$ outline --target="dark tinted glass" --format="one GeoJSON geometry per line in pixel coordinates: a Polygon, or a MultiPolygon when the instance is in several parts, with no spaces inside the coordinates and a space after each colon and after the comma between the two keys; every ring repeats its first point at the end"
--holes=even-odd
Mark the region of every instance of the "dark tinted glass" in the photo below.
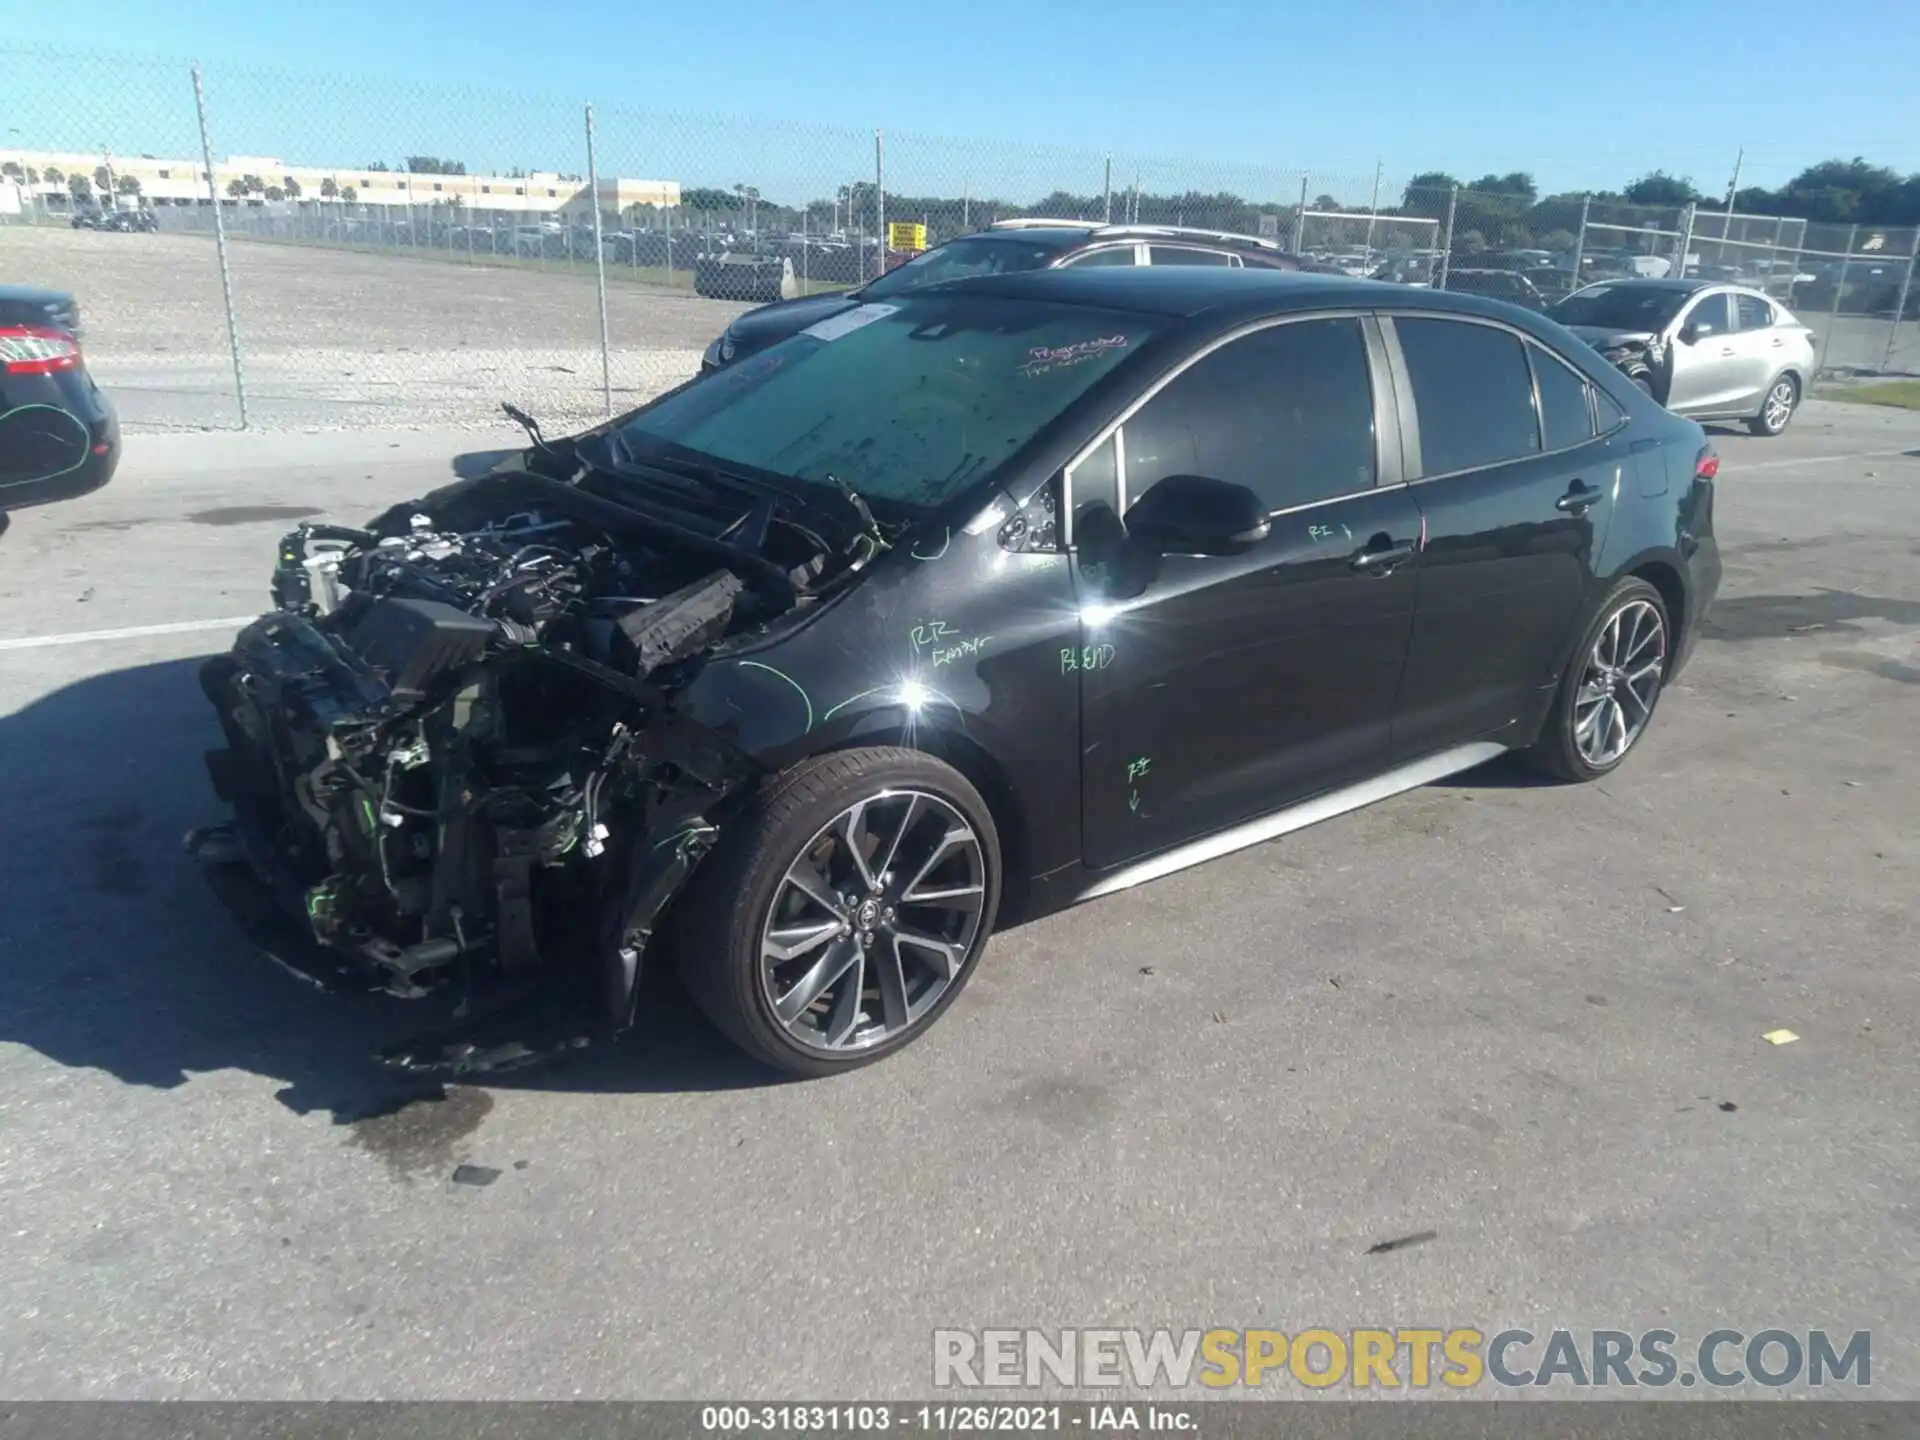
{"type": "Polygon", "coordinates": [[[1592,437],[1593,433],[1587,398],[1587,381],[1568,366],[1538,347],[1530,347],[1539,396],[1541,420],[1547,450],[1557,450],[1579,444],[1592,437]]]}
{"type": "Polygon", "coordinates": [[[1659,331],[1672,319],[1685,299],[1685,292],[1629,283],[1603,283],[1575,292],[1553,305],[1548,313],[1562,324],[1573,326],[1589,326],[1628,331],[1659,331]]]}
{"type": "Polygon", "coordinates": [[[1772,308],[1766,300],[1758,296],[1742,294],[1735,297],[1739,330],[1746,331],[1769,328],[1773,322],[1772,308]]]}
{"type": "Polygon", "coordinates": [[[981,275],[1001,274],[1042,268],[1051,263],[1059,253],[1055,248],[1011,236],[964,237],[927,251],[870,283],[862,292],[862,298],[879,299],[903,293],[919,286],[981,275]]]}
{"type": "Polygon", "coordinates": [[[1086,252],[1070,259],[1064,263],[1075,267],[1090,266],[1133,266],[1136,261],[1136,248],[1130,244],[1086,252]]]}
{"type": "Polygon", "coordinates": [[[1369,488],[1376,481],[1370,370],[1359,320],[1327,319],[1276,325],[1231,343],[1190,367],[1124,426],[1126,497],[1130,505],[1156,481],[1174,474],[1196,474],[1249,486],[1273,510],[1369,488]]]}
{"type": "Polygon", "coordinates": [[[1231,257],[1223,252],[1164,246],[1149,246],[1150,263],[1155,266],[1176,265],[1196,265],[1229,266],[1233,263],[1231,257]]]}
{"type": "Polygon", "coordinates": [[[1732,330],[1730,297],[1724,293],[1706,297],[1695,304],[1683,318],[1683,327],[1697,326],[1702,334],[1725,335],[1732,330]]]}
{"type": "Polygon", "coordinates": [[[1475,468],[1538,453],[1541,439],[1533,407],[1531,378],[1521,341],[1511,333],[1489,326],[1440,319],[1400,318],[1394,321],[1410,376],[1418,415],[1423,474],[1434,475],[1475,468]]]}

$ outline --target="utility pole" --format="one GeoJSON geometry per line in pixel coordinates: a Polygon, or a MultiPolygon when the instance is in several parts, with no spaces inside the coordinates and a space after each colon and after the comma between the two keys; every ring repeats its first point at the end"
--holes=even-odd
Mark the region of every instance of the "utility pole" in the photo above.
{"type": "Polygon", "coordinates": [[[1379,205],[1379,199],[1383,170],[1383,161],[1377,161],[1375,177],[1369,214],[1369,221],[1366,233],[1365,250],[1367,265],[1371,268],[1373,257],[1373,243],[1379,205]]]}

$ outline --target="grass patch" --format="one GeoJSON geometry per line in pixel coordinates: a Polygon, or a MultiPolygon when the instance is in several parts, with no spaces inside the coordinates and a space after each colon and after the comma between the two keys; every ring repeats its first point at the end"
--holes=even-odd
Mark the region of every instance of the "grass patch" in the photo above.
{"type": "Polygon", "coordinates": [[[1817,392],[1820,398],[1841,402],[1874,405],[1920,411],[1920,380],[1906,380],[1840,387],[1826,387],[1817,392]]]}

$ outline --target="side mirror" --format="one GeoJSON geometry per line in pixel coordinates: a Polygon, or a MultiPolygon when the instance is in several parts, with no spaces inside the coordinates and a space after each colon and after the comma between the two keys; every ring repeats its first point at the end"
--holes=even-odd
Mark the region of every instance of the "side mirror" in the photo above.
{"type": "Polygon", "coordinates": [[[1199,475],[1169,475],[1150,487],[1128,511],[1124,519],[1130,538],[1160,554],[1227,556],[1244,553],[1270,534],[1269,512],[1259,496],[1244,486],[1199,475]]]}
{"type": "Polygon", "coordinates": [[[1677,337],[1684,343],[1690,346],[1695,344],[1711,332],[1711,327],[1702,325],[1698,323],[1689,323],[1681,328],[1677,337]]]}

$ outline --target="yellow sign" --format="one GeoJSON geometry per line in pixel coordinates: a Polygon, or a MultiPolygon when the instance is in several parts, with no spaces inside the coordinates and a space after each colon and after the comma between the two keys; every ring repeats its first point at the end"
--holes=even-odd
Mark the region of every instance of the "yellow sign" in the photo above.
{"type": "Polygon", "coordinates": [[[888,245],[890,249],[919,251],[927,248],[927,228],[925,224],[914,222],[891,222],[888,226],[888,245]]]}

